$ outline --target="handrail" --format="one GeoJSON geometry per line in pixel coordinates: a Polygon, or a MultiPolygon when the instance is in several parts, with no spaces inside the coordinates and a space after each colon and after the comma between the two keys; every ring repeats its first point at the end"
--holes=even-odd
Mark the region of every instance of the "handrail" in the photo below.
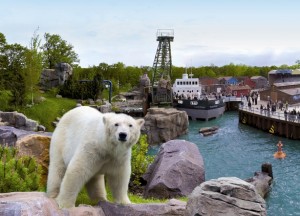
{"type": "Polygon", "coordinates": [[[241,105],[240,103],[239,108],[239,110],[241,110],[252,113],[257,114],[259,115],[268,117],[273,119],[277,119],[290,122],[299,123],[300,123],[300,117],[299,115],[295,115],[289,114],[290,113],[285,114],[282,112],[266,110],[267,109],[262,109],[251,107],[245,106],[247,105],[241,105]]]}

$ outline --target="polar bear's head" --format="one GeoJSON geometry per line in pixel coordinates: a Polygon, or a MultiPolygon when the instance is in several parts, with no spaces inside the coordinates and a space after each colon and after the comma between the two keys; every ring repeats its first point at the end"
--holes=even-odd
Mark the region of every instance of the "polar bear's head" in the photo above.
{"type": "Polygon", "coordinates": [[[117,145],[121,144],[123,146],[130,147],[135,144],[138,140],[140,135],[140,130],[144,123],[144,119],[135,119],[130,116],[125,114],[120,114],[111,113],[107,114],[104,114],[103,119],[104,124],[106,129],[107,135],[108,138],[113,145],[117,145]]]}

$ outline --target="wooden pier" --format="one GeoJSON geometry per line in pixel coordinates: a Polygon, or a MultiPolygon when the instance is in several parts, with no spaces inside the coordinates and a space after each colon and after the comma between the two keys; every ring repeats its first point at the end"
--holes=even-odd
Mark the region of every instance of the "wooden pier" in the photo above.
{"type": "Polygon", "coordinates": [[[262,130],[275,135],[282,136],[287,138],[296,140],[300,139],[300,118],[295,115],[285,114],[281,111],[273,112],[265,110],[261,110],[257,108],[249,108],[245,106],[240,106],[238,110],[239,116],[239,121],[240,123],[255,127],[262,130]]]}

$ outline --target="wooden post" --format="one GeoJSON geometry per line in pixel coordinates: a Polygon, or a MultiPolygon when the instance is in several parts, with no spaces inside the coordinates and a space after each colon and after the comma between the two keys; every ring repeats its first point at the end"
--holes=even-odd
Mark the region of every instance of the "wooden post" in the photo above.
{"type": "Polygon", "coordinates": [[[269,163],[264,163],[263,165],[262,163],[261,170],[261,171],[267,173],[269,177],[270,176],[272,178],[273,178],[272,165],[269,163]]]}

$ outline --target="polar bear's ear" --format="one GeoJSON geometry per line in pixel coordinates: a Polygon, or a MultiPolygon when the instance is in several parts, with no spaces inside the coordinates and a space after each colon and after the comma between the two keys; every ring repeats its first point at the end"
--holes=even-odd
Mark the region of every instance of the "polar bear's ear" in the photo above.
{"type": "Polygon", "coordinates": [[[144,119],[137,119],[136,121],[140,128],[144,125],[145,121],[144,119]]]}
{"type": "Polygon", "coordinates": [[[108,118],[105,116],[103,116],[103,121],[104,125],[106,125],[108,121],[108,118]]]}

